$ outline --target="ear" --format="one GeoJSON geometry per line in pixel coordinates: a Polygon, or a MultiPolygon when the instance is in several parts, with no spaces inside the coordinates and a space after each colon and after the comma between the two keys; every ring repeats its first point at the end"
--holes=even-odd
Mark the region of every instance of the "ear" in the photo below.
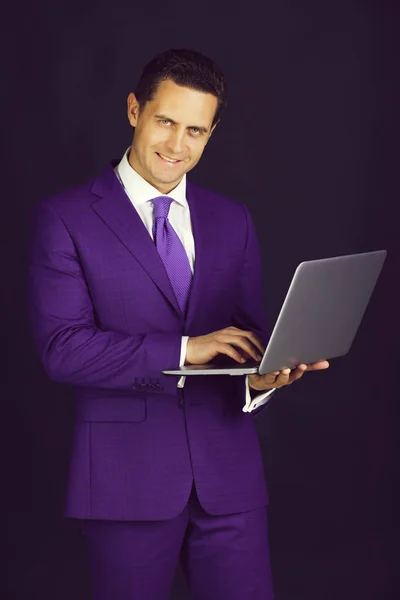
{"type": "Polygon", "coordinates": [[[136,127],[138,120],[140,109],[139,103],[136,98],[135,94],[132,91],[127,98],[127,114],[129,122],[132,127],[136,127]]]}

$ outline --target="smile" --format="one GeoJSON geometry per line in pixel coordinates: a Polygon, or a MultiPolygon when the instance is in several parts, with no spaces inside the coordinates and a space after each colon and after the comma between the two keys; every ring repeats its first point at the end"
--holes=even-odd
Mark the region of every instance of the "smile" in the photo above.
{"type": "Polygon", "coordinates": [[[171,159],[157,152],[156,154],[158,155],[160,159],[167,163],[172,164],[176,164],[182,162],[181,160],[177,160],[171,159]]]}

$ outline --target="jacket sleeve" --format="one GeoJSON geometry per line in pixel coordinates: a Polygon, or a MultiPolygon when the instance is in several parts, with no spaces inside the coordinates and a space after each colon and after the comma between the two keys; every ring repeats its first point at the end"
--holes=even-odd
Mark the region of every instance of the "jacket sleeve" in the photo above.
{"type": "Polygon", "coordinates": [[[80,262],[78,251],[61,217],[48,201],[37,204],[34,210],[31,221],[31,236],[28,261],[28,305],[34,341],[47,374],[52,380],[74,385],[120,390],[131,390],[135,388],[135,380],[144,378],[160,382],[155,387],[155,392],[176,393],[177,377],[159,374],[162,369],[175,368],[179,362],[181,343],[181,334],[152,333],[147,335],[129,335],[116,331],[105,331],[99,328],[95,320],[95,313],[90,294],[80,262]]]}
{"type": "MultiPolygon", "coordinates": [[[[263,299],[262,269],[261,254],[256,231],[248,209],[242,204],[247,232],[246,243],[241,272],[240,277],[240,284],[238,292],[238,299],[235,312],[233,325],[241,329],[253,331],[261,340],[266,347],[271,333],[267,322],[263,299]]],[[[250,414],[256,417],[267,407],[268,403],[252,411],[250,414]]],[[[269,396],[274,396],[276,391],[269,396]]]]}

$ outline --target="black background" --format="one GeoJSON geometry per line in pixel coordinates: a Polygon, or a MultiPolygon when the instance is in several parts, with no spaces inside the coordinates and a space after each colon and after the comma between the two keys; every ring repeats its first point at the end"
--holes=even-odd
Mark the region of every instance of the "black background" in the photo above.
{"type": "MultiPolygon", "coordinates": [[[[112,4],[73,1],[9,5],[2,15],[1,36],[2,79],[1,308],[2,491],[7,577],[1,579],[1,598],[20,600],[27,598],[83,600],[90,597],[85,550],[76,522],[61,519],[73,421],[71,391],[47,380],[32,344],[26,310],[26,254],[31,206],[44,196],[92,177],[130,145],[132,132],[126,117],[126,97],[134,88],[143,67],[155,54],[169,47],[191,47],[211,56],[227,74],[230,89],[229,106],[190,180],[248,205],[255,221],[263,253],[265,301],[269,321],[273,326],[297,263],[303,260],[387,248],[388,258],[350,354],[332,362],[329,371],[307,374],[292,386],[279,391],[268,409],[256,422],[262,446],[270,496],[270,541],[276,600],[379,600],[396,597],[398,562],[398,426],[399,412],[396,395],[399,282],[398,206],[399,196],[399,7],[392,2],[289,0],[254,3],[184,5],[116,2],[112,4]]],[[[178,567],[171,599],[189,598],[185,582],[178,567]]]]}

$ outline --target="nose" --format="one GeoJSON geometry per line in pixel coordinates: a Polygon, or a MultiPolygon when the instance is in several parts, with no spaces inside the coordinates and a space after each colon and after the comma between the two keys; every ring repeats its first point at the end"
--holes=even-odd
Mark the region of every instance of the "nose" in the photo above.
{"type": "Polygon", "coordinates": [[[178,158],[182,154],[184,147],[184,131],[174,130],[176,131],[171,131],[167,141],[167,147],[170,154],[172,154],[171,158],[178,158]]]}

